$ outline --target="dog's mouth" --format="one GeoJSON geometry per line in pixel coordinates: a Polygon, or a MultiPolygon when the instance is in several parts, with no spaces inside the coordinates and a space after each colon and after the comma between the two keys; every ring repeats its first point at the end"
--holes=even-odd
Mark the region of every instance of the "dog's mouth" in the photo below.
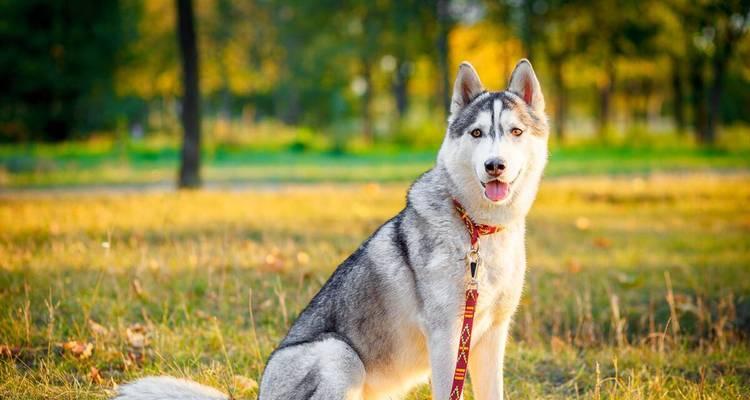
{"type": "Polygon", "coordinates": [[[484,194],[486,198],[494,203],[500,202],[506,199],[510,195],[511,191],[511,185],[517,180],[520,175],[520,171],[519,174],[510,182],[505,182],[497,179],[484,182],[480,182],[484,189],[484,194]]]}
{"type": "Polygon", "coordinates": [[[482,186],[484,187],[484,194],[490,201],[495,202],[499,202],[505,199],[509,195],[510,191],[510,185],[509,183],[497,180],[493,180],[486,182],[482,182],[482,186]]]}

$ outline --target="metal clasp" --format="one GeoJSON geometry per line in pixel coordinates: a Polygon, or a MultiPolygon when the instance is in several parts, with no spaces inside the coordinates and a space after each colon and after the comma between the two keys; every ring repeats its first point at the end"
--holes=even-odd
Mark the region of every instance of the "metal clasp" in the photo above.
{"type": "Polygon", "coordinates": [[[481,263],[481,257],[478,248],[472,248],[466,255],[467,266],[469,267],[470,279],[470,284],[476,287],[477,281],[477,276],[479,267],[481,263]]]}

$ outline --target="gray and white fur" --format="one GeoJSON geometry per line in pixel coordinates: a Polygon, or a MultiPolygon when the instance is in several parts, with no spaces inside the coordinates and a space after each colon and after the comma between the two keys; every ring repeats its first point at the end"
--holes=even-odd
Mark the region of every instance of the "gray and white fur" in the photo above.
{"type": "MultiPolygon", "coordinates": [[[[384,224],[347,259],[336,270],[303,311],[266,364],[259,390],[259,400],[334,399],[389,399],[402,397],[414,386],[430,379],[433,399],[448,399],[452,382],[467,279],[465,256],[470,249],[469,236],[451,201],[457,199],[476,223],[503,226],[502,232],[481,237],[480,251],[483,262],[478,276],[480,293],[474,324],[469,368],[475,399],[503,399],[503,357],[509,326],[522,292],[526,265],[525,246],[525,218],[534,200],[547,158],[548,127],[540,85],[528,60],[519,61],[504,92],[486,92],[473,66],[462,62],[454,86],[448,128],[434,167],[415,181],[409,190],[405,209],[384,224]],[[488,185],[499,185],[507,189],[501,199],[488,195],[488,185]]],[[[121,387],[118,399],[216,398],[214,391],[184,396],[187,386],[172,395],[153,396],[156,387],[177,384],[172,378],[146,378],[121,387]]]]}

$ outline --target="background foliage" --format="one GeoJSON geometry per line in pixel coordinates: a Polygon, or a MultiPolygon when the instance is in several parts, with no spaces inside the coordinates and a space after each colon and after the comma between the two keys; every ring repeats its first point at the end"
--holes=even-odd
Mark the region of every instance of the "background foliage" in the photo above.
{"type": "MultiPolygon", "coordinates": [[[[351,141],[396,142],[411,146],[424,145],[426,140],[413,132],[443,114],[447,83],[461,59],[472,60],[489,88],[501,89],[518,57],[530,57],[541,76],[556,131],[560,136],[598,133],[602,137],[638,130],[695,132],[700,142],[713,143],[720,124],[748,123],[750,99],[750,39],[748,33],[750,3],[744,0],[692,2],[673,0],[659,2],[608,0],[594,3],[552,0],[524,1],[380,1],[310,2],[290,0],[199,0],[195,2],[206,135],[220,138],[246,127],[268,120],[306,127],[339,147],[351,141]]],[[[98,2],[5,0],[0,5],[0,83],[0,136],[5,141],[62,140],[96,134],[140,136],[177,131],[180,89],[174,3],[167,1],[112,0],[98,2]]],[[[440,135],[426,141],[434,146],[440,135]]]]}

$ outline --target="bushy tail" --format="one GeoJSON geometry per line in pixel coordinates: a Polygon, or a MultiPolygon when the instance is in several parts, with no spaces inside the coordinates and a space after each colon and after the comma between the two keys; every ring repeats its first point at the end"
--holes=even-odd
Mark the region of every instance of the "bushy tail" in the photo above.
{"type": "Polygon", "coordinates": [[[213,388],[196,383],[192,381],[165,376],[159,377],[146,377],[124,385],[120,386],[114,399],[117,400],[173,400],[228,400],[227,395],[213,388]]]}

